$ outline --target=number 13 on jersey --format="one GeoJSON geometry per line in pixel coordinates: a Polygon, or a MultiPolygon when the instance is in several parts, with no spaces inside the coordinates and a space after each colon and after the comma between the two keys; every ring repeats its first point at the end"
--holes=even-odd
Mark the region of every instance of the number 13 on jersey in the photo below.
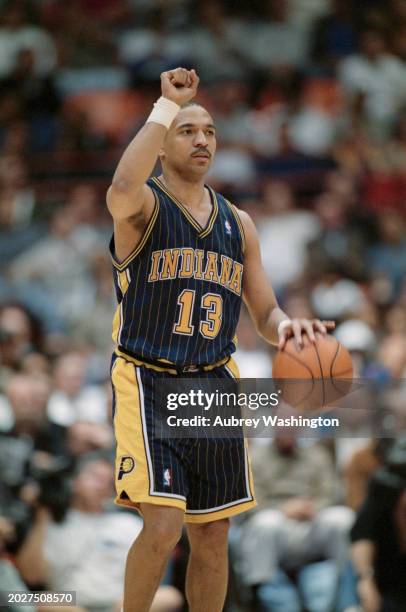
{"type": "MultiPolygon", "coordinates": [[[[207,293],[202,296],[201,303],[201,309],[206,311],[206,317],[202,318],[199,324],[199,331],[206,339],[214,339],[218,334],[221,328],[223,309],[223,301],[220,295],[213,293],[207,293]]],[[[179,296],[177,302],[180,307],[180,311],[178,319],[173,328],[173,332],[182,335],[193,335],[195,326],[192,323],[193,312],[195,301],[195,290],[184,289],[179,296]]]]}

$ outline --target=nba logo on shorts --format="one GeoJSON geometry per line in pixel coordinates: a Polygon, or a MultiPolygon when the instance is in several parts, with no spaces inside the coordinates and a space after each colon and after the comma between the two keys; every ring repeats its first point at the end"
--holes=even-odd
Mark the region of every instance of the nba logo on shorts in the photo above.
{"type": "Polygon", "coordinates": [[[133,471],[133,470],[135,466],[135,461],[133,457],[131,456],[122,456],[121,459],[118,474],[118,480],[120,480],[126,475],[133,471]]]}
{"type": "Polygon", "coordinates": [[[171,470],[168,468],[166,468],[163,473],[163,478],[164,486],[170,487],[171,485],[171,470]]]}
{"type": "Polygon", "coordinates": [[[231,225],[227,219],[225,222],[226,233],[230,235],[231,235],[231,225]]]}

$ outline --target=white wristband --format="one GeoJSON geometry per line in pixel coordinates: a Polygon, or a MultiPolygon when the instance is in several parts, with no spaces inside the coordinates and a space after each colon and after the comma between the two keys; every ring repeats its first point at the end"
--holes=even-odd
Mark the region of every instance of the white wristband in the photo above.
{"type": "Polygon", "coordinates": [[[174,102],[164,97],[160,97],[154,104],[154,108],[148,118],[146,123],[152,122],[164,125],[168,130],[175,117],[180,110],[180,106],[174,102]]]}
{"type": "Polygon", "coordinates": [[[291,320],[290,319],[286,319],[282,321],[279,324],[277,329],[278,337],[280,337],[282,332],[284,328],[291,324],[291,320]]]}

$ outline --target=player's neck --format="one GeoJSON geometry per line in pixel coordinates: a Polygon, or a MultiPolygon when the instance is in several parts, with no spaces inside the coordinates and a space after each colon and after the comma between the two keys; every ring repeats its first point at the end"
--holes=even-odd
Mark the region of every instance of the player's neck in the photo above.
{"type": "Polygon", "coordinates": [[[201,204],[204,198],[205,188],[204,176],[196,178],[196,180],[191,179],[187,180],[176,174],[171,172],[166,172],[160,176],[160,178],[170,192],[174,194],[181,202],[186,204],[192,208],[197,207],[201,204]]]}

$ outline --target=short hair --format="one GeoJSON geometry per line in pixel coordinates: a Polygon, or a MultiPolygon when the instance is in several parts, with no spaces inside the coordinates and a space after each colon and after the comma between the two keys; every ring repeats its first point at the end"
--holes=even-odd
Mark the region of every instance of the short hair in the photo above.
{"type": "Polygon", "coordinates": [[[187,102],[181,106],[181,109],[188,108],[194,106],[200,107],[201,108],[207,112],[209,112],[203,105],[198,102],[192,100],[192,101],[187,102]]]}

